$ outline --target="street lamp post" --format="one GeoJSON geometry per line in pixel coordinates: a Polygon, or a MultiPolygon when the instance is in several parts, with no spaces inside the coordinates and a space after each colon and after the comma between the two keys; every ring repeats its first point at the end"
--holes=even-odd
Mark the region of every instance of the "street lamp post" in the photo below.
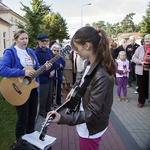
{"type": "Polygon", "coordinates": [[[82,5],[81,8],[81,28],[83,25],[83,7],[89,5],[91,5],[91,3],[87,3],[89,4],[82,5]]]}

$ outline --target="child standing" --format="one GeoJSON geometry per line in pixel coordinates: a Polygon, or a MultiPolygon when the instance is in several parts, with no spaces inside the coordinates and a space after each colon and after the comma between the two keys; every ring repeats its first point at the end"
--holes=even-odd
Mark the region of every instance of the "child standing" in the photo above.
{"type": "Polygon", "coordinates": [[[118,84],[117,93],[118,97],[118,101],[121,101],[121,90],[123,90],[124,99],[126,102],[130,102],[129,101],[127,98],[127,89],[126,85],[127,87],[129,72],[131,71],[131,67],[129,62],[126,58],[126,52],[124,51],[120,51],[118,57],[118,58],[115,63],[116,63],[116,79],[118,84]]]}

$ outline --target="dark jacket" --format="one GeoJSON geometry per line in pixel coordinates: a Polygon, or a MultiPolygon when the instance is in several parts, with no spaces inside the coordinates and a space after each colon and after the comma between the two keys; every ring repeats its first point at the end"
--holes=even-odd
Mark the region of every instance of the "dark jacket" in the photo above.
{"type": "MultiPolygon", "coordinates": [[[[44,50],[40,47],[39,46],[35,49],[35,53],[37,57],[40,64],[40,65],[44,65],[46,61],[48,61],[52,59],[54,57],[52,51],[48,48],[45,49],[47,50],[44,50]]],[[[39,78],[40,76],[40,84],[44,84],[50,82],[52,82],[50,81],[55,79],[52,77],[50,79],[49,75],[52,70],[56,70],[56,68],[60,67],[54,62],[52,66],[49,70],[45,70],[42,74],[40,74],[39,78]]]]}
{"type": "MultiPolygon", "coordinates": [[[[109,75],[104,69],[99,66],[98,66],[97,70],[87,89],[83,98],[83,105],[84,111],[80,111],[76,113],[73,115],[61,115],[61,120],[60,118],[59,124],[63,124],[74,125],[85,123],[87,124],[87,126],[90,135],[93,135],[99,132],[104,130],[108,125],[109,121],[109,116],[111,109],[111,108],[113,101],[113,94],[114,80],[114,76],[109,75]]],[[[94,69],[97,64],[98,63],[94,63],[91,67],[87,75],[90,75],[94,69]]]]}
{"type": "Polygon", "coordinates": [[[119,49],[118,48],[114,49],[110,48],[111,53],[112,57],[114,60],[117,59],[119,53],[119,49]]]}
{"type": "Polygon", "coordinates": [[[127,44],[126,50],[127,58],[129,61],[133,58],[132,57],[134,54],[136,50],[139,46],[136,42],[134,45],[129,44],[128,46],[127,44]]]}
{"type": "Polygon", "coordinates": [[[60,64],[62,64],[62,68],[59,68],[59,67],[56,69],[55,76],[54,75],[55,81],[57,78],[58,83],[61,84],[63,79],[63,72],[62,72],[66,64],[65,60],[61,57],[56,61],[56,65],[59,66],[60,66],[60,64]],[[57,72],[57,77],[56,75],[57,72]]]}

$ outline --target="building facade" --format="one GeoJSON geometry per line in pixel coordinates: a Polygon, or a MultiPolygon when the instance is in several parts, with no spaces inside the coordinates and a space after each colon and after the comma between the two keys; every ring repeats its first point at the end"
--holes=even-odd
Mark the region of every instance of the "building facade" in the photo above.
{"type": "Polygon", "coordinates": [[[12,45],[13,43],[13,38],[14,32],[17,28],[17,24],[19,23],[26,26],[27,22],[23,17],[16,13],[12,10],[2,3],[2,0],[0,0],[0,59],[3,55],[3,53],[5,49],[6,48],[12,45]]]}

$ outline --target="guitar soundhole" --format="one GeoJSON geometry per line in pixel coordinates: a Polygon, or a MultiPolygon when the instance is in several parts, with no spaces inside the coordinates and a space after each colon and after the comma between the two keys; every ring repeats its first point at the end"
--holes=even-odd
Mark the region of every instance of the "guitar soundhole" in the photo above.
{"type": "Polygon", "coordinates": [[[27,85],[29,85],[31,83],[32,79],[31,78],[26,76],[26,77],[23,78],[23,83],[27,85]]]}

